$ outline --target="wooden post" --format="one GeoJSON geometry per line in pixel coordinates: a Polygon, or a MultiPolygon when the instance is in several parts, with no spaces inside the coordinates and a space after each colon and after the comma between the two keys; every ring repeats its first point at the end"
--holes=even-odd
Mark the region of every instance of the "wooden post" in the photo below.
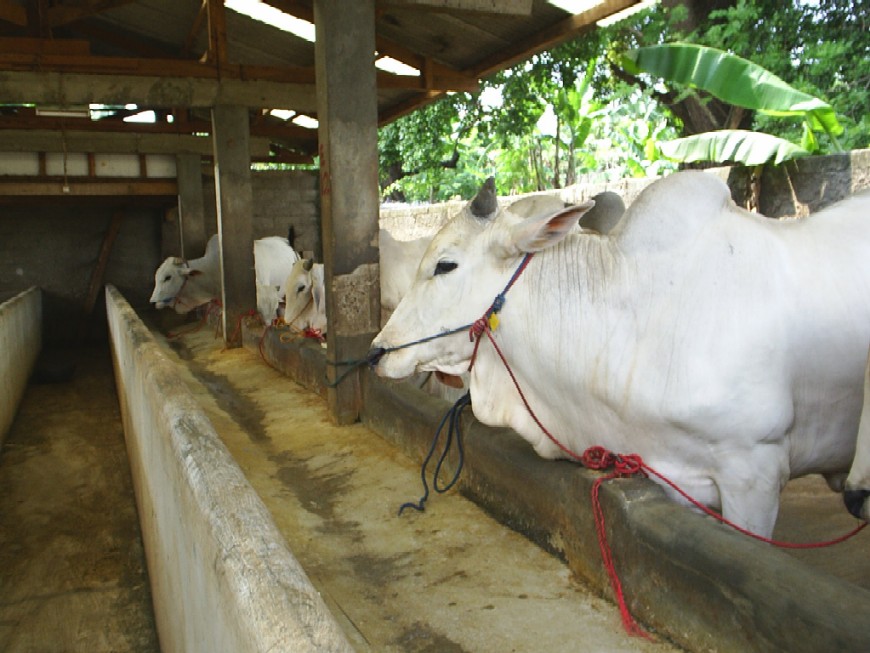
{"type": "MultiPolygon", "coordinates": [[[[379,208],[377,130],[377,90],[375,61],[375,0],[314,0],[314,13],[316,31],[315,56],[321,180],[320,184],[328,327],[328,362],[363,359],[379,326],[379,282],[377,241],[379,208]]],[[[331,418],[342,425],[359,419],[361,399],[359,374],[353,372],[327,394],[331,418]]],[[[328,364],[328,379],[335,381],[347,368],[328,364]]]]}
{"type": "Polygon", "coordinates": [[[82,343],[86,340],[91,318],[98,294],[102,290],[107,266],[113,245],[121,228],[123,216],[123,210],[119,209],[112,213],[91,278],[83,307],[83,314],[79,329],[79,342],[82,343]]]}
{"type": "Polygon", "coordinates": [[[189,259],[196,258],[204,255],[206,243],[205,216],[201,162],[201,156],[194,154],[178,154],[176,158],[176,164],[178,188],[178,210],[181,229],[181,257],[189,259]]]}
{"type": "Polygon", "coordinates": [[[217,106],[212,109],[216,201],[218,229],[221,246],[221,266],[224,340],[227,347],[240,347],[242,343],[240,326],[242,319],[256,307],[252,217],[252,198],[249,145],[249,120],[247,108],[238,106],[217,106]]]}

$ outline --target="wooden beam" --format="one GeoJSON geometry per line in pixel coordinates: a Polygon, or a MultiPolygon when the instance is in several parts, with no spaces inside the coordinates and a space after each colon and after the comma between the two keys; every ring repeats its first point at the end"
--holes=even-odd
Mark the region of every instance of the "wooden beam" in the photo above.
{"type": "Polygon", "coordinates": [[[71,56],[85,56],[90,54],[90,44],[87,40],[75,39],[56,39],[21,37],[1,37],[0,42],[0,53],[5,54],[52,55],[71,56]]]}
{"type": "Polygon", "coordinates": [[[482,79],[527,59],[537,53],[552,48],[561,43],[594,28],[597,21],[637,4],[641,0],[603,0],[603,2],[584,12],[570,17],[523,40],[519,41],[464,71],[468,75],[477,77],[482,79]]]}
{"type": "Polygon", "coordinates": [[[181,49],[180,54],[187,54],[192,52],[192,48],[194,43],[198,37],[206,21],[206,6],[207,0],[201,0],[200,8],[181,49]]]}
{"type": "Polygon", "coordinates": [[[209,63],[214,63],[219,67],[223,67],[228,63],[227,46],[227,38],[224,0],[205,0],[206,4],[206,10],[208,21],[208,49],[206,58],[209,63]]]}
{"type": "Polygon", "coordinates": [[[226,78],[214,79],[160,75],[150,76],[18,71],[0,71],[0,95],[6,103],[15,104],[33,103],[66,106],[95,103],[118,104],[134,103],[145,106],[168,107],[208,107],[225,102],[257,109],[265,106],[292,109],[302,112],[316,111],[316,95],[314,85],[285,82],[226,78]]]}
{"type": "Polygon", "coordinates": [[[27,25],[29,34],[34,37],[45,39],[51,38],[51,30],[48,18],[48,0],[26,0],[27,25]]]}
{"type": "Polygon", "coordinates": [[[25,7],[10,0],[0,0],[0,20],[7,22],[20,27],[27,27],[27,12],[25,7]]]}
{"type": "Polygon", "coordinates": [[[185,78],[208,79],[228,78],[249,81],[260,80],[302,84],[314,84],[315,76],[313,67],[238,65],[225,66],[219,72],[212,66],[205,65],[197,61],[178,59],[150,59],[126,57],[107,57],[86,55],[54,54],[49,53],[41,54],[14,52],[0,52],[0,70],[11,71],[32,71],[111,75],[179,77],[185,78]]]}
{"type": "MultiPolygon", "coordinates": [[[[211,140],[207,137],[184,134],[123,134],[119,133],[103,134],[81,131],[20,130],[8,129],[0,131],[0,152],[59,152],[122,154],[194,154],[210,157],[213,153],[211,140]]],[[[249,139],[252,157],[267,157],[270,152],[270,140],[262,137],[253,137],[249,139]]]]}
{"type": "Polygon", "coordinates": [[[430,10],[454,12],[460,11],[465,12],[522,16],[531,16],[533,0],[379,0],[378,9],[393,7],[407,9],[430,10]]]}
{"type": "Polygon", "coordinates": [[[66,197],[162,196],[175,197],[178,193],[176,180],[130,180],[78,181],[74,178],[36,181],[19,180],[13,177],[4,177],[0,183],[0,197],[22,197],[45,196],[66,197]]]}
{"type": "Polygon", "coordinates": [[[99,293],[103,286],[107,266],[112,247],[120,230],[123,217],[122,211],[116,210],[112,215],[100,249],[95,267],[93,271],[83,308],[84,310],[79,330],[79,342],[84,342],[86,338],[91,316],[99,293]]]}

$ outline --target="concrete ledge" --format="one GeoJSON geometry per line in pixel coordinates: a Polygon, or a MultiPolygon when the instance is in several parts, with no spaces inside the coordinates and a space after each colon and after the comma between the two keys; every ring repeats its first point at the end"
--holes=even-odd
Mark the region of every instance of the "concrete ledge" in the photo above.
{"type": "Polygon", "coordinates": [[[161,649],[165,652],[346,651],[353,650],[320,596],[288,548],[270,514],[220,440],[205,415],[151,335],[117,290],[110,286],[106,290],[107,310],[119,397],[143,536],[161,649]]]}
{"type": "MultiPolygon", "coordinates": [[[[870,592],[809,567],[784,552],[741,535],[712,520],[672,503],[651,480],[626,479],[607,482],[601,492],[610,546],[632,615],[649,627],[692,651],[783,651],[815,653],[822,650],[870,651],[870,632],[857,615],[870,614],[870,592]]],[[[513,430],[486,428],[467,411],[463,419],[465,459],[460,490],[500,520],[566,560],[570,568],[604,594],[612,596],[609,581],[602,567],[589,494],[597,474],[568,462],[541,460],[513,430]]],[[[406,384],[384,382],[366,371],[363,384],[365,403],[363,419],[367,426],[395,444],[412,459],[422,461],[448,404],[406,384]]],[[[309,343],[269,343],[277,334],[265,333],[263,352],[275,368],[294,370],[307,363],[295,347],[306,348],[309,343]]],[[[455,450],[444,470],[451,475],[456,463],[455,450]]],[[[438,495],[431,495],[428,509],[437,510],[438,495]]],[[[310,369],[302,373],[311,378],[324,378],[310,369]]],[[[418,496],[396,498],[398,503],[418,496]]]]}
{"type": "Polygon", "coordinates": [[[35,286],[0,304],[0,449],[13,420],[42,346],[42,300],[41,291],[35,286]]]}

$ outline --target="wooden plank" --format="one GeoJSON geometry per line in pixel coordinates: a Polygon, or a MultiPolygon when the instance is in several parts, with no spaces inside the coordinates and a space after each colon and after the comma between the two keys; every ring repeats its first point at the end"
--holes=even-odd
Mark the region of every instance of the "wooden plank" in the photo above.
{"type": "Polygon", "coordinates": [[[381,0],[378,4],[379,10],[383,7],[395,7],[425,10],[433,10],[455,12],[461,11],[466,12],[523,16],[531,16],[533,0],[381,0]]]}
{"type": "Polygon", "coordinates": [[[178,191],[176,180],[142,180],[78,181],[72,178],[65,181],[61,178],[54,180],[27,181],[4,177],[0,184],[0,197],[28,197],[41,196],[74,197],[157,196],[176,196],[178,191]]]}
{"type": "Polygon", "coordinates": [[[77,105],[94,103],[111,104],[133,103],[154,107],[208,107],[231,102],[237,105],[258,109],[264,106],[292,109],[302,112],[315,112],[317,104],[314,84],[285,83],[261,80],[251,81],[234,79],[229,76],[219,79],[206,79],[165,75],[141,76],[122,74],[84,74],[24,71],[0,71],[0,95],[6,103],[16,104],[39,103],[58,105],[77,105]]]}
{"type": "Polygon", "coordinates": [[[84,303],[82,320],[79,329],[79,342],[84,342],[87,336],[91,316],[98,296],[103,286],[107,266],[113,245],[121,228],[123,214],[122,210],[116,210],[112,215],[106,232],[103,239],[97,261],[93,271],[84,303]]]}
{"type": "Polygon", "coordinates": [[[0,0],[0,20],[10,23],[20,27],[27,27],[27,13],[25,7],[10,0],[0,0]]]}
{"type": "Polygon", "coordinates": [[[0,53],[33,54],[72,55],[80,56],[90,54],[90,42],[86,40],[74,39],[54,39],[19,37],[1,37],[0,42],[0,53]]]}
{"type": "Polygon", "coordinates": [[[211,63],[215,63],[220,67],[224,66],[228,63],[226,22],[225,15],[225,9],[223,0],[206,0],[206,10],[208,21],[208,45],[207,60],[211,63]]]}
{"type": "MultiPolygon", "coordinates": [[[[208,136],[196,136],[181,134],[146,134],[128,133],[102,134],[83,131],[22,130],[0,129],[0,152],[65,152],[115,154],[196,154],[202,156],[213,155],[212,144],[208,136]]],[[[253,137],[249,139],[251,156],[260,157],[268,156],[270,149],[270,139],[262,137],[253,137]]]]}
{"type": "Polygon", "coordinates": [[[597,21],[637,4],[640,0],[604,0],[599,4],[586,11],[568,18],[556,24],[514,44],[485,59],[463,72],[482,79],[527,59],[537,53],[552,48],[561,43],[594,28],[597,21]]]}

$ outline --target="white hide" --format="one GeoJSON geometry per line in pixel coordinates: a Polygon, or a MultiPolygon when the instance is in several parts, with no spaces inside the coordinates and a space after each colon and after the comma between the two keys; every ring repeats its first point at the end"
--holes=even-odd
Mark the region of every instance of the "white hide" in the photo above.
{"type": "MultiPolygon", "coordinates": [[[[472,214],[477,198],[440,230],[425,254],[413,286],[372,345],[385,349],[473,322],[485,312],[527,252],[540,250],[507,295],[495,336],[539,420],[577,455],[597,444],[619,453],[638,453],[650,465],[704,504],[721,508],[725,517],[761,535],[771,535],[778,509],[780,490],[789,478],[816,472],[830,475],[845,472],[851,463],[862,402],[864,364],[870,333],[870,194],[855,196],[802,220],[776,221],[736,208],[725,183],[703,172],[681,172],[654,183],[642,193],[608,237],[573,232],[582,209],[566,209],[542,218],[524,220],[503,209],[481,218],[472,214]]],[[[544,458],[565,457],[529,416],[490,342],[482,342],[470,379],[474,413],[484,424],[513,427],[544,458]]],[[[425,369],[457,374],[467,370],[473,346],[465,332],[385,354],[376,368],[381,376],[400,378],[425,369]]]]}
{"type": "Polygon", "coordinates": [[[312,259],[300,259],[294,265],[284,284],[285,292],[285,304],[283,314],[284,321],[293,328],[300,331],[310,328],[318,331],[322,334],[327,333],[326,304],[323,263],[314,263],[312,259]]]}
{"type": "Polygon", "coordinates": [[[431,240],[431,236],[405,241],[395,239],[386,229],[379,229],[379,241],[381,300],[382,311],[388,314],[392,312],[411,286],[416,275],[420,261],[431,240]]]}
{"type": "Polygon", "coordinates": [[[203,257],[187,261],[178,257],[168,257],[158,268],[155,274],[155,286],[149,301],[158,309],[170,307],[180,314],[184,314],[220,296],[219,247],[217,235],[213,235],[209,240],[203,257]]]}
{"type": "Polygon", "coordinates": [[[284,295],[284,285],[288,276],[299,257],[286,238],[277,236],[270,236],[255,241],[253,246],[255,265],[257,309],[264,322],[268,325],[276,318],[280,300],[284,295]]]}
{"type": "Polygon", "coordinates": [[[865,369],[863,405],[858,431],[855,456],[844,487],[844,500],[849,511],[854,515],[866,521],[870,521],[870,504],[867,500],[870,495],[870,356],[868,356],[867,364],[865,369]]]}

